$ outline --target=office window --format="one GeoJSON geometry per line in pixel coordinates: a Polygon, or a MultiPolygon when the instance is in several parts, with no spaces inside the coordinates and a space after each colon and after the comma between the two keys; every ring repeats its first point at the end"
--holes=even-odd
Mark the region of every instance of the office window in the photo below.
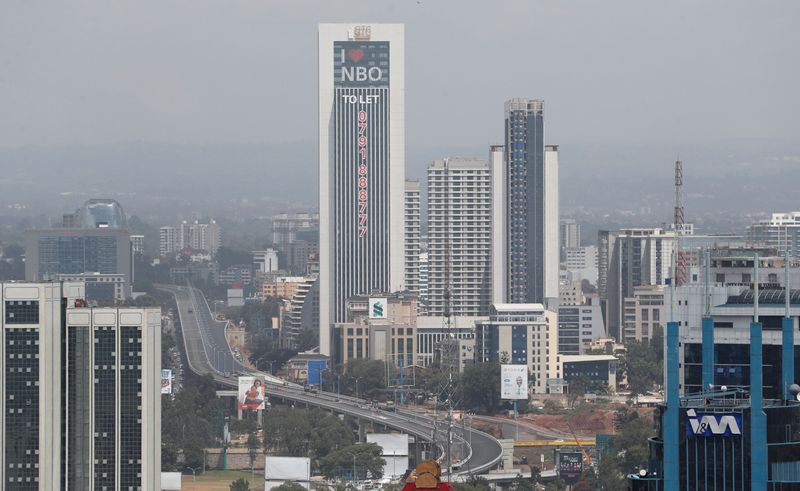
{"type": "Polygon", "coordinates": [[[39,302],[34,300],[23,300],[21,301],[6,301],[5,306],[5,324],[39,324],[39,302]]]}

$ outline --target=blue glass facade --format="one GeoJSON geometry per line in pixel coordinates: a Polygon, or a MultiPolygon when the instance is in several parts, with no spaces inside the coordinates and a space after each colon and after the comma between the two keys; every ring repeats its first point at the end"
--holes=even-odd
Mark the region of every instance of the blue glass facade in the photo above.
{"type": "Polygon", "coordinates": [[[508,301],[514,303],[542,303],[544,299],[544,264],[545,260],[544,207],[544,129],[543,102],[536,100],[513,100],[506,103],[505,135],[507,188],[506,221],[507,225],[508,301]]]}
{"type": "Polygon", "coordinates": [[[38,262],[39,268],[37,281],[51,278],[58,274],[78,274],[88,272],[111,273],[117,273],[117,236],[74,236],[54,235],[38,237],[38,262]]]}

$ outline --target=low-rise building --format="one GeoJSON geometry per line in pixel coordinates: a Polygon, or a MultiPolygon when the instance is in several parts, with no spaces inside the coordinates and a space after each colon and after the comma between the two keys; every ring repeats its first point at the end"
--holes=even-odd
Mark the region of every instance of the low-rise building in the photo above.
{"type": "Polygon", "coordinates": [[[334,336],[338,338],[336,359],[341,362],[361,358],[386,361],[389,365],[397,367],[407,367],[413,365],[417,357],[417,296],[409,292],[398,292],[390,294],[376,293],[370,296],[359,296],[350,298],[347,303],[347,316],[352,322],[334,324],[334,336]]]}
{"type": "Polygon", "coordinates": [[[665,294],[663,286],[655,285],[634,287],[633,297],[624,298],[623,339],[626,343],[631,341],[644,342],[652,339],[654,330],[662,329],[665,322],[664,303],[665,294]]]}
{"type": "Polygon", "coordinates": [[[585,389],[590,391],[602,388],[606,389],[610,392],[616,392],[618,359],[612,355],[560,355],[559,360],[560,371],[569,391],[570,384],[578,382],[587,384],[585,389]]]}
{"type": "Polygon", "coordinates": [[[475,348],[477,352],[476,361],[527,365],[531,377],[529,385],[532,394],[544,394],[548,392],[548,380],[552,378],[560,378],[557,353],[558,338],[557,313],[546,310],[542,304],[495,304],[491,307],[489,320],[476,324],[476,335],[475,348]]]}

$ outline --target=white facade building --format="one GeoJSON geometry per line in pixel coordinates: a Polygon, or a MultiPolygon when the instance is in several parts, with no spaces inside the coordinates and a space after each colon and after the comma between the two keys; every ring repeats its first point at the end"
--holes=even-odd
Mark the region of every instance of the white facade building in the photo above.
{"type": "Polygon", "coordinates": [[[331,325],[346,321],[346,302],[348,298],[376,291],[399,291],[404,281],[404,184],[405,180],[404,103],[404,26],[400,24],[320,24],[318,33],[320,212],[320,353],[331,355],[331,325]]]}
{"type": "Polygon", "coordinates": [[[557,145],[545,145],[544,204],[544,247],[544,295],[545,301],[548,305],[558,301],[559,291],[560,254],[559,249],[559,157],[557,145]]]}
{"type": "Polygon", "coordinates": [[[402,289],[413,292],[419,296],[419,291],[420,287],[419,282],[419,271],[421,220],[420,184],[418,180],[406,180],[405,183],[405,260],[405,281],[402,289]]]}
{"type": "Polygon", "coordinates": [[[504,145],[491,145],[489,163],[492,175],[492,217],[491,221],[492,229],[492,304],[505,303],[507,296],[507,282],[506,233],[506,186],[504,145]]]}
{"type": "Polygon", "coordinates": [[[161,257],[165,257],[180,250],[178,234],[178,229],[173,226],[162,226],[160,229],[160,238],[159,253],[161,257]]]}
{"type": "Polygon", "coordinates": [[[560,244],[563,249],[572,249],[580,247],[581,236],[580,231],[581,230],[580,225],[575,219],[560,219],[560,244]]]}
{"type": "Polygon", "coordinates": [[[450,315],[487,315],[492,299],[493,232],[492,227],[493,209],[493,190],[491,169],[484,160],[454,157],[432,162],[428,169],[428,240],[429,268],[428,311],[430,316],[442,316],[449,309],[450,315]],[[449,307],[445,300],[449,294],[449,307]]]}
{"type": "Polygon", "coordinates": [[[278,251],[270,248],[265,250],[253,251],[253,262],[257,269],[257,271],[264,273],[271,273],[279,270],[279,262],[278,251]]]}

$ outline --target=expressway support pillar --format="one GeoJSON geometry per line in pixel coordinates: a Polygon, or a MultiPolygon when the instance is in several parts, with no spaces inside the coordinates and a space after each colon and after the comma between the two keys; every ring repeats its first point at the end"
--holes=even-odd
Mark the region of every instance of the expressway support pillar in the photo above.
{"type": "Polygon", "coordinates": [[[366,434],[367,430],[366,426],[368,422],[364,420],[359,418],[357,421],[358,429],[358,442],[363,444],[366,440],[366,434]]]}

